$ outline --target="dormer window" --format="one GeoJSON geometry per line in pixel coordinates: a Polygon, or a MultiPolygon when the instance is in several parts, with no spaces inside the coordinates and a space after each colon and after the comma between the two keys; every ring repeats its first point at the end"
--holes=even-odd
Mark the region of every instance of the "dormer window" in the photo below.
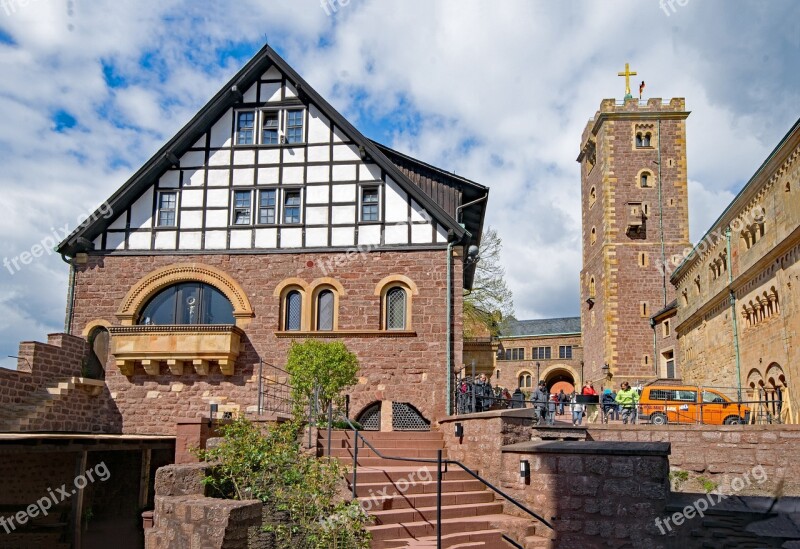
{"type": "Polygon", "coordinates": [[[376,187],[371,187],[367,188],[362,188],[361,222],[370,222],[379,220],[379,189],[376,187]]]}

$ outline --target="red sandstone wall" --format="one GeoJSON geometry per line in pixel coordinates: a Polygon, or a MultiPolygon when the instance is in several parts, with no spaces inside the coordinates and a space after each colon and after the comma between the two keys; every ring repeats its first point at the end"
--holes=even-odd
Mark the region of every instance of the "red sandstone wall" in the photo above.
{"type": "MultiPolygon", "coordinates": [[[[366,406],[378,400],[410,402],[428,419],[436,420],[443,415],[445,405],[446,319],[446,252],[442,251],[378,252],[354,256],[338,268],[333,261],[339,254],[201,255],[113,256],[93,257],[76,272],[76,302],[73,326],[74,333],[81,333],[89,322],[100,319],[119,325],[115,314],[128,290],[141,278],[153,270],[175,263],[203,263],[223,270],[243,286],[256,315],[245,331],[244,348],[237,362],[233,376],[223,376],[216,367],[205,378],[188,372],[181,376],[173,376],[163,367],[159,376],[149,376],[138,366],[134,376],[127,378],[120,373],[110,357],[105,378],[121,417],[122,429],[125,433],[174,434],[176,418],[207,417],[210,401],[239,405],[242,411],[256,408],[259,358],[282,367],[291,341],[274,336],[279,324],[279,299],[272,294],[278,283],[287,278],[299,277],[309,282],[325,275],[341,281],[347,294],[340,299],[339,328],[352,330],[380,328],[380,298],[374,295],[376,285],[387,276],[398,273],[407,276],[418,286],[419,295],[413,297],[413,329],[418,333],[414,338],[352,337],[341,339],[361,362],[361,383],[351,392],[351,413],[353,417],[366,406]],[[330,270],[324,273],[319,265],[326,265],[330,270]]],[[[462,326],[460,313],[453,326],[454,364],[461,364],[462,326]]],[[[461,311],[461,261],[454,262],[455,297],[454,310],[461,311]]]]}
{"type": "Polygon", "coordinates": [[[118,432],[120,425],[108,389],[104,389],[99,395],[93,395],[78,387],[51,398],[51,406],[45,408],[44,403],[48,397],[47,389],[56,387],[61,383],[82,375],[82,363],[88,352],[88,345],[84,339],[63,334],[50,334],[47,344],[36,342],[24,342],[20,344],[18,371],[0,369],[0,404],[5,412],[0,425],[0,431],[19,431],[11,421],[20,411],[35,409],[43,411],[21,430],[32,431],[85,432],[118,432]]]}
{"type": "Polygon", "coordinates": [[[800,447],[800,426],[794,425],[740,426],[670,426],[660,427],[649,425],[620,427],[595,425],[589,428],[588,435],[592,440],[609,441],[670,442],[672,446],[670,464],[672,468],[697,473],[721,485],[728,485],[733,478],[740,477],[760,464],[766,473],[767,479],[763,484],[752,484],[742,491],[741,495],[775,495],[783,482],[783,495],[800,495],[800,482],[797,478],[796,472],[800,447]]]}

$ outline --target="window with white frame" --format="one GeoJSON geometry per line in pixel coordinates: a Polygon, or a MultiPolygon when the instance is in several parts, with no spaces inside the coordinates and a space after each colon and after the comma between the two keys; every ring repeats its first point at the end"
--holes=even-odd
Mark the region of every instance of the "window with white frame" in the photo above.
{"type": "Polygon", "coordinates": [[[280,130],[279,125],[279,111],[262,111],[262,144],[279,144],[279,134],[280,130]]]}
{"type": "Polygon", "coordinates": [[[259,215],[258,219],[259,224],[276,224],[276,199],[277,189],[266,189],[259,192],[259,215]]]}
{"type": "Polygon", "coordinates": [[[172,227],[176,226],[177,196],[177,192],[160,192],[158,199],[158,213],[157,218],[159,227],[172,227]]]}
{"type": "Polygon", "coordinates": [[[366,187],[362,189],[361,206],[361,221],[365,222],[374,221],[379,221],[379,189],[376,187],[366,187]]]}
{"type": "Polygon", "coordinates": [[[291,144],[304,142],[304,110],[300,109],[294,109],[286,111],[286,142],[291,144]]]}
{"type": "Polygon", "coordinates": [[[236,136],[236,144],[241,145],[252,145],[255,141],[255,131],[256,115],[255,111],[241,111],[237,113],[236,136]]]}
{"type": "Polygon", "coordinates": [[[233,225],[247,225],[251,224],[252,200],[252,195],[251,191],[234,191],[233,210],[233,225]]]}
{"type": "Polygon", "coordinates": [[[301,221],[301,192],[298,190],[284,191],[283,214],[283,222],[286,224],[299,224],[301,221]]]}
{"type": "Polygon", "coordinates": [[[264,145],[297,144],[305,142],[305,107],[301,108],[252,110],[237,111],[236,116],[235,145],[264,145]]]}

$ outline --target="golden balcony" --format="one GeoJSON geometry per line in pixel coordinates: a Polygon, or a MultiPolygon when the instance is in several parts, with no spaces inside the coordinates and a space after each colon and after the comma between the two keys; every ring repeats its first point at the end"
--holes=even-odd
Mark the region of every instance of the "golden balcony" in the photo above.
{"type": "Polygon", "coordinates": [[[170,325],[166,326],[139,325],[108,328],[111,338],[111,354],[115,356],[116,365],[125,376],[133,376],[135,363],[140,363],[149,375],[159,375],[164,362],[172,375],[183,375],[186,370],[193,370],[199,375],[208,375],[210,363],[217,362],[223,375],[233,375],[235,362],[240,352],[241,341],[245,332],[233,325],[170,325]]]}

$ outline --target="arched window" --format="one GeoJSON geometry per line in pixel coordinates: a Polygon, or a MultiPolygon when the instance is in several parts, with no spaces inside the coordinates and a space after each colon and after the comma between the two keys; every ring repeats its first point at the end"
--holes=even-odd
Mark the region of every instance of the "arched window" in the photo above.
{"type": "Polygon", "coordinates": [[[532,388],[533,385],[532,380],[532,374],[527,372],[523,372],[519,375],[518,382],[518,386],[521,388],[532,388]]]}
{"type": "Polygon", "coordinates": [[[591,230],[590,241],[591,244],[595,244],[596,243],[597,235],[596,229],[594,226],[591,230]]]}
{"type": "Polygon", "coordinates": [[[286,294],[284,306],[284,330],[289,331],[300,331],[302,324],[302,296],[300,292],[296,290],[292,290],[286,294]]]}
{"type": "Polygon", "coordinates": [[[640,174],[640,187],[643,188],[647,188],[651,186],[651,175],[650,173],[645,171],[640,174]]]}
{"type": "Polygon", "coordinates": [[[636,147],[640,147],[639,148],[644,146],[643,134],[639,131],[636,135],[636,147]]]}
{"type": "Polygon", "coordinates": [[[589,297],[591,298],[595,298],[596,294],[596,285],[595,278],[593,277],[592,276],[589,282],[589,297]]]}
{"type": "Polygon", "coordinates": [[[320,331],[332,331],[334,328],[334,320],[335,298],[333,291],[329,290],[323,290],[317,297],[317,302],[316,309],[317,313],[316,324],[316,329],[320,331]]]}
{"type": "Polygon", "coordinates": [[[385,326],[387,330],[405,330],[407,323],[407,295],[404,288],[396,286],[388,290],[386,294],[385,315],[385,326]]]}
{"type": "Polygon", "coordinates": [[[596,195],[596,189],[593,185],[590,190],[589,195],[589,200],[590,206],[593,205],[596,201],[597,196],[596,195]]]}
{"type": "Polygon", "coordinates": [[[643,145],[641,146],[646,147],[650,147],[651,145],[651,135],[649,132],[644,135],[643,141],[642,139],[643,145]]]}
{"type": "Polygon", "coordinates": [[[173,285],[159,292],[147,303],[139,317],[139,324],[146,325],[194,325],[236,324],[233,314],[233,306],[226,296],[213,286],[204,283],[190,282],[173,285]]]}

